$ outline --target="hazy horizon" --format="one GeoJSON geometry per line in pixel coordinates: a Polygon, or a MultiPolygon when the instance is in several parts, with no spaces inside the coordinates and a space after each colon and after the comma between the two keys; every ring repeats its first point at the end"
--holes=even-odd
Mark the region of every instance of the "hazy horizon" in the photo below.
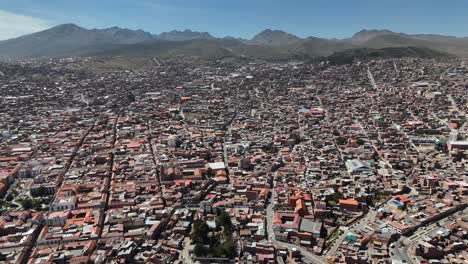
{"type": "Polygon", "coordinates": [[[303,0],[296,1],[295,4],[286,4],[276,0],[259,0],[252,3],[245,0],[226,2],[210,0],[205,1],[159,0],[143,0],[138,2],[127,0],[104,0],[98,2],[87,0],[72,3],[55,0],[42,1],[18,0],[9,2],[0,3],[0,39],[8,39],[43,30],[60,24],[73,23],[86,28],[107,28],[115,26],[132,29],[140,29],[155,34],[168,31],[189,29],[195,31],[208,32],[216,37],[232,36],[250,39],[259,32],[265,29],[281,30],[302,37],[312,36],[326,38],[348,38],[358,31],[365,29],[384,29],[411,34],[435,34],[468,37],[468,30],[465,26],[468,22],[465,12],[468,8],[468,1],[453,1],[449,3],[417,0],[409,2],[404,0],[374,2],[370,0],[361,0],[346,2],[336,0],[326,1],[321,0],[312,2],[303,0]]]}

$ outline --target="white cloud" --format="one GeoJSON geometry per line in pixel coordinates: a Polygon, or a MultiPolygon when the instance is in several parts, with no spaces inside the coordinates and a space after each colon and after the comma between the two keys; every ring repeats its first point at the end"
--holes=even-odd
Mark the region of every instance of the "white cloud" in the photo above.
{"type": "Polygon", "coordinates": [[[3,40],[13,38],[43,30],[51,27],[48,21],[39,18],[35,18],[30,16],[22,15],[0,10],[0,40],[3,40]]]}

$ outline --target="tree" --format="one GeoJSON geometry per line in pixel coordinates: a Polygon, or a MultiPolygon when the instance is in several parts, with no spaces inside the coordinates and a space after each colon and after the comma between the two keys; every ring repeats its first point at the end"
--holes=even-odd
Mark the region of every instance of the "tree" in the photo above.
{"type": "Polygon", "coordinates": [[[339,199],[343,198],[342,197],[342,194],[339,192],[335,191],[332,196],[327,199],[326,202],[330,205],[334,206],[334,205],[338,204],[339,199]]]}
{"type": "Polygon", "coordinates": [[[44,196],[46,193],[46,188],[44,186],[40,186],[38,189],[38,196],[44,196]]]}
{"type": "Polygon", "coordinates": [[[40,211],[42,210],[42,200],[38,199],[33,199],[32,206],[35,209],[33,210],[40,211]]]}
{"type": "Polygon", "coordinates": [[[212,249],[211,251],[214,257],[224,257],[231,258],[235,257],[236,253],[236,248],[234,243],[232,239],[230,238],[228,238],[224,243],[220,244],[212,249]]]}
{"type": "Polygon", "coordinates": [[[195,244],[197,245],[195,245],[193,253],[197,256],[205,256],[207,253],[207,251],[203,244],[197,243],[195,244]]]}
{"type": "Polygon", "coordinates": [[[129,92],[127,96],[128,101],[131,102],[135,102],[136,99],[134,94],[130,92],[129,92]]]}
{"type": "Polygon", "coordinates": [[[338,137],[337,136],[336,141],[338,145],[342,145],[346,144],[347,141],[346,138],[342,137],[338,137]]]}
{"type": "MultiPolygon", "coordinates": [[[[207,151],[204,155],[204,157],[203,158],[208,161],[210,161],[212,157],[212,155],[210,151],[207,151]]],[[[190,147],[188,146],[187,148],[191,148],[191,145],[190,147]]],[[[210,167],[209,169],[211,169],[210,167]]]]}
{"type": "Polygon", "coordinates": [[[215,220],[217,228],[221,228],[222,227],[224,228],[224,232],[229,232],[232,223],[231,220],[230,216],[226,211],[222,211],[216,218],[215,220]]]}
{"type": "Polygon", "coordinates": [[[235,257],[236,253],[236,248],[234,242],[231,240],[233,239],[228,239],[228,240],[224,242],[221,246],[223,253],[226,257],[231,258],[235,257]]]}
{"type": "Polygon", "coordinates": [[[18,196],[20,194],[14,189],[12,189],[10,193],[14,196],[18,196]]]}
{"type": "Polygon", "coordinates": [[[269,144],[266,144],[262,145],[262,149],[264,152],[272,154],[272,153],[276,153],[277,151],[277,149],[271,141],[269,144]]]}
{"type": "Polygon", "coordinates": [[[215,174],[212,168],[211,167],[207,167],[209,168],[206,170],[206,175],[208,178],[212,178],[216,175],[215,174]]]}
{"type": "Polygon", "coordinates": [[[32,200],[28,198],[29,199],[27,199],[20,201],[21,206],[25,209],[27,210],[32,208],[33,204],[32,200]]]}
{"type": "Polygon", "coordinates": [[[438,151],[446,151],[447,147],[446,142],[446,140],[438,140],[435,145],[435,149],[438,151]]]}
{"type": "Polygon", "coordinates": [[[210,230],[210,229],[206,222],[200,220],[196,220],[193,225],[193,230],[191,236],[192,241],[194,241],[196,243],[206,244],[209,240],[208,234],[210,230]]]}
{"type": "Polygon", "coordinates": [[[7,195],[5,199],[6,201],[11,202],[14,198],[13,193],[12,195],[11,193],[7,195]]]}

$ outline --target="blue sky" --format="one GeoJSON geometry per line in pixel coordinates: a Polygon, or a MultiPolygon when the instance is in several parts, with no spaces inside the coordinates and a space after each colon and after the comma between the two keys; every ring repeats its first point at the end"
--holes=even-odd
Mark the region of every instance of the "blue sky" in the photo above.
{"type": "Polygon", "coordinates": [[[102,28],[114,26],[145,30],[156,34],[164,31],[190,29],[200,31],[207,31],[217,37],[230,36],[249,38],[265,28],[280,29],[301,36],[313,36],[329,38],[347,38],[362,29],[389,29],[396,32],[442,34],[460,36],[468,36],[468,0],[313,0],[141,0],[0,0],[0,39],[10,38],[44,29],[48,27],[64,23],[74,23],[87,28],[102,28]]]}

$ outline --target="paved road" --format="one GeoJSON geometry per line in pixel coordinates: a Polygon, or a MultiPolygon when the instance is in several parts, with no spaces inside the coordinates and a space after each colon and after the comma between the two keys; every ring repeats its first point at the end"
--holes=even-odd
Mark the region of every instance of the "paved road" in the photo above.
{"type": "Polygon", "coordinates": [[[372,73],[370,70],[369,66],[367,69],[368,76],[372,86],[375,90],[378,90],[378,88],[372,73]]]}
{"type": "Polygon", "coordinates": [[[303,248],[299,246],[286,243],[280,241],[276,241],[275,244],[278,245],[285,247],[286,247],[290,250],[292,250],[294,248],[301,252],[301,254],[305,257],[309,259],[315,264],[323,264],[327,263],[325,258],[314,254],[303,248]]]}
{"type": "Polygon", "coordinates": [[[343,227],[346,229],[344,233],[339,237],[336,239],[331,249],[329,250],[328,251],[326,255],[328,256],[332,256],[335,255],[340,246],[343,242],[347,233],[348,228],[347,227],[343,227]]]}
{"type": "Polygon", "coordinates": [[[401,126],[393,122],[392,121],[392,125],[399,131],[397,132],[400,132],[404,134],[406,138],[414,149],[419,153],[420,152],[417,147],[414,143],[410,138],[408,134],[403,130],[402,131],[401,126]]]}
{"type": "Polygon", "coordinates": [[[153,59],[157,64],[160,68],[161,64],[157,59],[158,58],[153,58],[153,59]]]}
{"type": "Polygon", "coordinates": [[[184,244],[183,249],[180,255],[181,260],[183,263],[187,263],[192,264],[194,263],[189,253],[189,249],[191,241],[189,237],[186,237],[184,241],[184,244]]]}
{"type": "MultiPolygon", "coordinates": [[[[451,103],[454,109],[455,109],[460,113],[465,116],[465,118],[467,117],[467,113],[463,111],[459,108],[452,95],[450,93],[448,96],[448,99],[451,103]]],[[[468,122],[464,122],[464,123],[458,130],[458,131],[463,133],[465,131],[466,127],[468,124],[468,122]]]]}
{"type": "Polygon", "coordinates": [[[268,205],[266,210],[267,226],[267,231],[268,239],[271,241],[276,242],[276,240],[273,229],[274,209],[273,211],[274,206],[273,201],[275,200],[276,194],[275,188],[272,188],[272,196],[270,201],[268,205]]]}
{"type": "Polygon", "coordinates": [[[403,263],[403,261],[407,263],[411,263],[406,251],[406,246],[404,246],[401,240],[394,242],[393,245],[394,247],[389,249],[392,261],[396,263],[403,263]]]}
{"type": "Polygon", "coordinates": [[[396,61],[393,61],[393,65],[395,70],[397,74],[400,74],[400,72],[395,62],[396,61]]]}
{"type": "Polygon", "coordinates": [[[89,102],[85,99],[83,94],[80,94],[81,100],[81,101],[87,105],[88,106],[89,106],[89,102]]]}
{"type": "MultiPolygon", "coordinates": [[[[443,226],[448,222],[448,216],[426,227],[420,228],[410,237],[400,239],[394,243],[394,247],[390,248],[390,252],[392,260],[396,260],[396,262],[403,260],[407,263],[416,263],[413,253],[414,249],[413,247],[419,239],[420,239],[425,235],[434,231],[439,227],[438,223],[443,226]]],[[[455,217],[463,216],[468,214],[468,208],[465,208],[464,210],[456,212],[452,215],[455,217]]]]}
{"type": "Polygon", "coordinates": [[[266,210],[267,226],[267,230],[268,240],[273,244],[285,247],[291,250],[294,248],[301,252],[301,254],[305,257],[309,259],[315,264],[326,263],[326,259],[322,257],[314,254],[310,252],[306,249],[302,247],[295,245],[279,241],[276,240],[273,229],[274,210],[273,209],[274,205],[273,204],[274,199],[276,196],[276,192],[274,188],[273,187],[272,193],[272,197],[269,204],[268,205],[266,210]]]}
{"type": "Polygon", "coordinates": [[[377,210],[370,210],[365,216],[350,227],[345,227],[346,229],[344,233],[336,240],[332,248],[328,251],[326,255],[331,256],[335,255],[338,250],[340,246],[343,242],[346,236],[349,232],[353,232],[353,230],[361,230],[365,226],[374,220],[377,214],[377,210]]]}
{"type": "Polygon", "coordinates": [[[106,184],[104,189],[106,193],[106,198],[104,206],[103,216],[101,217],[99,222],[98,225],[100,227],[98,237],[99,240],[102,236],[102,235],[104,228],[105,220],[108,212],[108,208],[110,196],[111,181],[110,180],[112,174],[114,163],[115,154],[114,153],[115,144],[117,139],[117,127],[120,117],[121,113],[120,113],[115,120],[113,125],[112,134],[112,144],[111,142],[112,153],[109,165],[109,172],[111,172],[108,177],[109,179],[106,184]]]}

